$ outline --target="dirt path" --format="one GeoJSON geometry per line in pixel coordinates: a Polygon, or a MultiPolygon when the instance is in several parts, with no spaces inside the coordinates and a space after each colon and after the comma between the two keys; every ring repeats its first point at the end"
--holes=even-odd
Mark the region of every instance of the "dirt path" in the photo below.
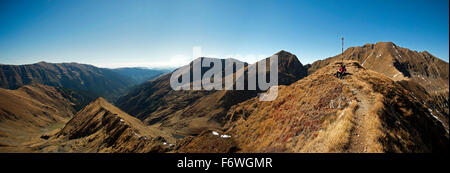
{"type": "Polygon", "coordinates": [[[353,153],[360,153],[367,152],[367,146],[368,146],[366,141],[367,137],[366,123],[365,119],[368,113],[369,109],[370,106],[374,104],[374,98],[369,95],[361,93],[361,91],[355,88],[351,85],[344,79],[342,82],[347,86],[348,86],[353,93],[355,95],[358,102],[358,106],[355,112],[353,119],[353,125],[354,125],[350,133],[350,138],[348,152],[353,153]]]}

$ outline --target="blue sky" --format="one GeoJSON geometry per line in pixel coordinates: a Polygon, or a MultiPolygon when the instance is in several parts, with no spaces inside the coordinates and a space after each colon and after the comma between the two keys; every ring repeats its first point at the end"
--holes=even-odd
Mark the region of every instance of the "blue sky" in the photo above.
{"type": "Polygon", "coordinates": [[[122,0],[109,1],[97,0],[61,0],[57,1],[45,0],[14,0],[8,1],[0,0],[0,64],[27,64],[41,61],[54,62],[77,62],[91,64],[102,67],[140,66],[159,67],[180,66],[193,57],[193,47],[201,47],[202,54],[221,57],[231,55],[245,61],[252,62],[257,59],[247,58],[253,55],[269,56],[281,50],[289,51],[297,55],[301,62],[305,64],[336,55],[340,53],[340,38],[345,37],[345,46],[361,46],[367,43],[375,43],[381,41],[391,41],[400,46],[419,51],[427,51],[448,62],[449,56],[449,0],[361,0],[310,0],[306,1],[270,0],[168,0],[144,1],[122,0]]]}

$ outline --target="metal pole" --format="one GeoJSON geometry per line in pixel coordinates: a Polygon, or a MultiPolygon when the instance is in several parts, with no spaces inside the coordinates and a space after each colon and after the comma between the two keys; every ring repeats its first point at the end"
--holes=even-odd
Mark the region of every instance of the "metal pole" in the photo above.
{"type": "Polygon", "coordinates": [[[344,37],[341,38],[342,42],[342,49],[341,49],[342,63],[344,60],[343,50],[344,44],[344,37]]]}

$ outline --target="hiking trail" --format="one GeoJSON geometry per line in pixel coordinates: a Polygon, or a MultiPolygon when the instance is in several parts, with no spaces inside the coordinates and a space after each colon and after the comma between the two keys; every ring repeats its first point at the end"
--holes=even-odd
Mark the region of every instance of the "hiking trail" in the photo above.
{"type": "Polygon", "coordinates": [[[374,105],[374,100],[373,96],[362,93],[358,89],[351,85],[344,78],[342,81],[345,85],[349,87],[352,92],[356,97],[358,105],[355,112],[354,112],[352,120],[353,126],[350,132],[350,137],[349,144],[347,152],[352,153],[363,153],[368,151],[368,147],[366,139],[368,135],[367,130],[366,118],[367,118],[370,105],[374,105]]]}

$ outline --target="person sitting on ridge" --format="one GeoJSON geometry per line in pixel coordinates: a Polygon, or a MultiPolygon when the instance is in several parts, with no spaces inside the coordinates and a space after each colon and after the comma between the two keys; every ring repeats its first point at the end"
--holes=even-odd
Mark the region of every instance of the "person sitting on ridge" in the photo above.
{"type": "Polygon", "coordinates": [[[341,64],[340,69],[339,67],[338,73],[337,71],[335,76],[338,78],[342,79],[344,75],[346,70],[345,65],[341,64]]]}

